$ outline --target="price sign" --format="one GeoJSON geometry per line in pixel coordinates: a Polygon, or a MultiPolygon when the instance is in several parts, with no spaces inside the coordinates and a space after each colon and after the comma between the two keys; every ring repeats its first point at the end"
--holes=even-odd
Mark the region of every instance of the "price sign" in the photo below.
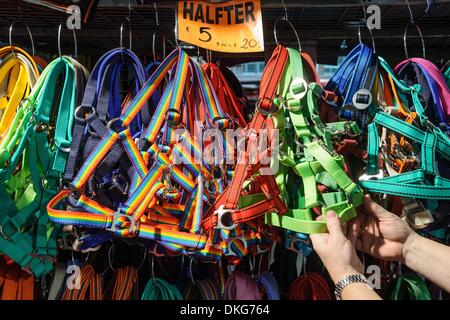
{"type": "Polygon", "coordinates": [[[234,53],[259,52],[264,51],[262,19],[260,0],[244,1],[246,0],[237,0],[215,4],[204,1],[178,1],[178,39],[209,50],[234,53]]]}

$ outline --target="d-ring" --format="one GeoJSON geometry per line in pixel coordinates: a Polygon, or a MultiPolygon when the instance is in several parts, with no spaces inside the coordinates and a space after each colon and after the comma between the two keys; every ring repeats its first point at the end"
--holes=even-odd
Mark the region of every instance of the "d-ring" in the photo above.
{"type": "Polygon", "coordinates": [[[404,32],[403,38],[404,46],[404,50],[406,59],[409,59],[408,51],[407,46],[407,35],[408,27],[411,25],[415,26],[420,38],[422,46],[422,56],[425,60],[426,53],[425,44],[423,36],[420,28],[417,23],[413,22],[415,21],[410,21],[406,26],[404,32]]]}
{"type": "MultiPolygon", "coordinates": [[[[59,57],[62,58],[61,41],[61,36],[62,24],[60,24],[58,28],[58,49],[59,57]]],[[[75,29],[72,30],[73,34],[74,44],[75,49],[74,56],[72,56],[76,58],[78,54],[78,49],[77,40],[76,36],[75,29]]]]}
{"type": "Polygon", "coordinates": [[[300,39],[296,30],[291,22],[284,16],[285,17],[279,18],[277,19],[274,24],[274,36],[276,44],[279,45],[277,34],[277,26],[278,22],[283,21],[287,23],[291,27],[294,32],[298,43],[298,47],[300,52],[302,51],[300,39]]]}
{"type": "MultiPolygon", "coordinates": [[[[32,48],[32,56],[36,55],[35,54],[34,40],[30,29],[26,23],[24,22],[23,21],[24,26],[25,26],[30,37],[32,48]]],[[[14,22],[10,25],[9,32],[9,45],[10,43],[11,50],[15,58],[15,53],[13,48],[12,39],[12,35],[13,27],[16,22],[14,22]]]]}

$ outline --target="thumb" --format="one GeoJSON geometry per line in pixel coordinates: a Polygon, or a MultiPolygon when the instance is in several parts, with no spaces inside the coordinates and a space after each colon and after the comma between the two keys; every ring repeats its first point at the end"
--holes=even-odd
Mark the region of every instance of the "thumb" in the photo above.
{"type": "Polygon", "coordinates": [[[364,203],[365,207],[373,216],[379,220],[386,217],[388,217],[393,213],[391,213],[375,202],[371,199],[370,195],[366,195],[364,198],[364,203]]]}
{"type": "Polygon", "coordinates": [[[338,236],[342,235],[343,237],[343,232],[340,224],[340,220],[339,219],[334,211],[328,211],[326,214],[326,222],[328,230],[331,236],[338,236]]]}

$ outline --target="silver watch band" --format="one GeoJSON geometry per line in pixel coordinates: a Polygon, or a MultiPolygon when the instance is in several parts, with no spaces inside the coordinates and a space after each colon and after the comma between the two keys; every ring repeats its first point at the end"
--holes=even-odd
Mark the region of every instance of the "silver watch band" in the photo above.
{"type": "Polygon", "coordinates": [[[334,291],[337,300],[341,300],[341,294],[343,289],[347,286],[353,283],[363,283],[367,284],[367,280],[363,275],[359,274],[352,274],[354,275],[349,275],[345,276],[338,281],[335,288],[335,293],[334,291]]]}

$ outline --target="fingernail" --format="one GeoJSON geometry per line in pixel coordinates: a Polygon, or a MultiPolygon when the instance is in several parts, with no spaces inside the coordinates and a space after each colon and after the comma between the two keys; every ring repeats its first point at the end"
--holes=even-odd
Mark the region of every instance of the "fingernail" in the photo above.
{"type": "Polygon", "coordinates": [[[336,217],[336,213],[333,211],[329,211],[326,213],[326,217],[329,218],[334,218],[336,217]]]}

